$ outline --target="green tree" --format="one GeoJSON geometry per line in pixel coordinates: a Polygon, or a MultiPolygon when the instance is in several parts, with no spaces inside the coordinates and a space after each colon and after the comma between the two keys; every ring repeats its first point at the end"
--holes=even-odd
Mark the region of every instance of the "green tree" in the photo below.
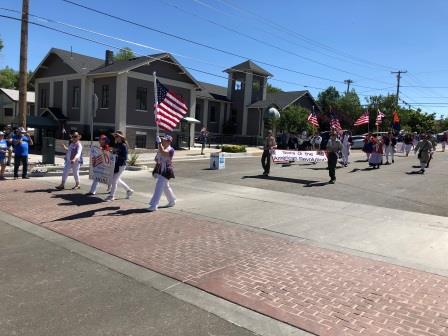
{"type": "Polygon", "coordinates": [[[294,133],[305,131],[310,132],[312,131],[312,126],[308,123],[307,119],[309,114],[309,111],[302,107],[296,106],[290,106],[282,111],[280,115],[280,119],[278,121],[278,125],[279,129],[289,132],[294,133]]]}
{"type": "Polygon", "coordinates": [[[4,46],[3,41],[0,37],[0,52],[2,50],[4,46]]]}
{"type": "Polygon", "coordinates": [[[337,104],[337,109],[344,112],[351,121],[355,121],[362,113],[363,110],[360,101],[359,97],[355,91],[354,89],[338,99],[336,106],[337,104]]]}
{"type": "Polygon", "coordinates": [[[6,68],[0,70],[0,86],[1,88],[14,89],[18,89],[19,73],[13,69],[8,67],[4,67],[6,68]]]}
{"type": "Polygon", "coordinates": [[[325,90],[319,93],[318,96],[318,102],[323,112],[328,113],[329,113],[330,109],[330,108],[334,108],[336,107],[340,97],[340,93],[339,92],[334,86],[330,86],[325,90]]]}
{"type": "Polygon", "coordinates": [[[279,88],[275,87],[268,83],[267,84],[267,93],[274,93],[283,92],[283,90],[279,88]]]}
{"type": "Polygon", "coordinates": [[[123,47],[125,48],[120,49],[120,51],[114,55],[114,60],[117,61],[121,61],[130,59],[134,57],[135,57],[135,55],[133,51],[129,48],[127,47],[123,47]]]}

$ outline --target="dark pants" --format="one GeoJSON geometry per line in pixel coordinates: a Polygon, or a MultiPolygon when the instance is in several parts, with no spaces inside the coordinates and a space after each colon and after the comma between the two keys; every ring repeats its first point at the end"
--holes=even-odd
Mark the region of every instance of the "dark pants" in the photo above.
{"type": "Polygon", "coordinates": [[[332,180],[336,180],[336,176],[335,174],[338,157],[336,153],[332,152],[328,153],[328,165],[329,175],[331,179],[332,180]]]}
{"type": "Polygon", "coordinates": [[[264,173],[269,174],[270,172],[271,154],[269,150],[264,150],[262,155],[261,162],[264,172],[264,173]]]}
{"type": "Polygon", "coordinates": [[[14,177],[18,177],[18,172],[20,164],[21,162],[23,166],[22,171],[22,177],[26,177],[27,176],[28,162],[28,156],[17,156],[17,154],[14,158],[14,177]]]}

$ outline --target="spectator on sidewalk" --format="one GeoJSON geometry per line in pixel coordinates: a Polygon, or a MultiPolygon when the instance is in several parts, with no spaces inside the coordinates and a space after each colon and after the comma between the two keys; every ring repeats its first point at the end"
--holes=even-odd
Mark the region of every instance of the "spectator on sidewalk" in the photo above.
{"type": "MultiPolygon", "coordinates": [[[[98,146],[102,151],[107,153],[110,151],[109,142],[110,142],[108,137],[105,135],[101,135],[99,138],[99,142],[98,146]]],[[[86,195],[88,196],[97,194],[96,193],[97,187],[99,182],[98,181],[94,179],[91,186],[90,190],[86,195]]],[[[108,192],[110,192],[110,188],[111,186],[109,184],[108,188],[108,192]]]]}
{"type": "Polygon", "coordinates": [[[82,164],[83,159],[82,158],[82,145],[80,141],[81,136],[78,132],[74,132],[71,136],[71,142],[67,149],[65,160],[65,164],[60,185],[55,188],[62,191],[65,187],[65,184],[70,170],[72,170],[75,181],[75,185],[71,190],[80,189],[79,178],[79,169],[82,164]]]}
{"type": "Polygon", "coordinates": [[[12,141],[12,136],[16,133],[14,132],[16,131],[11,129],[11,125],[7,125],[4,129],[4,138],[7,142],[8,143],[7,158],[6,165],[9,166],[11,165],[12,154],[13,150],[12,141]]]}
{"type": "Polygon", "coordinates": [[[204,155],[204,150],[208,141],[208,132],[206,128],[204,128],[206,127],[202,128],[199,137],[199,141],[201,144],[201,155],[204,155]]]}
{"type": "Polygon", "coordinates": [[[114,201],[117,187],[119,183],[126,191],[126,198],[129,199],[132,195],[134,191],[121,179],[121,175],[122,175],[126,168],[128,156],[128,144],[123,132],[117,131],[113,134],[115,141],[115,143],[113,148],[113,152],[116,156],[115,166],[114,171],[111,188],[109,196],[104,200],[107,202],[114,201]]]}
{"type": "Polygon", "coordinates": [[[336,180],[336,174],[335,176],[337,162],[338,160],[338,154],[342,149],[342,144],[340,140],[338,139],[336,131],[332,131],[330,138],[327,143],[326,152],[327,150],[328,167],[330,179],[329,184],[334,184],[336,180]]]}
{"type": "Polygon", "coordinates": [[[4,180],[4,174],[6,166],[6,159],[9,145],[8,142],[5,138],[5,136],[4,132],[0,131],[0,180],[4,180]]]}
{"type": "Polygon", "coordinates": [[[155,190],[149,204],[148,211],[152,212],[157,210],[162,193],[164,193],[168,201],[167,207],[173,207],[177,201],[168,181],[175,177],[172,161],[174,156],[174,150],[171,146],[172,140],[172,136],[166,135],[162,138],[156,136],[156,141],[158,145],[158,152],[155,158],[156,164],[155,168],[153,170],[153,175],[156,179],[156,185],[155,190]]]}
{"type": "Polygon", "coordinates": [[[14,179],[18,179],[18,172],[21,163],[22,165],[22,179],[28,179],[27,172],[28,168],[28,164],[29,146],[34,144],[30,136],[22,126],[21,128],[17,129],[16,134],[12,138],[12,143],[14,147],[14,179]]]}
{"type": "Polygon", "coordinates": [[[271,130],[269,130],[265,139],[262,157],[261,160],[262,167],[264,171],[262,175],[267,176],[270,174],[270,167],[272,151],[277,147],[276,141],[271,130]]]}

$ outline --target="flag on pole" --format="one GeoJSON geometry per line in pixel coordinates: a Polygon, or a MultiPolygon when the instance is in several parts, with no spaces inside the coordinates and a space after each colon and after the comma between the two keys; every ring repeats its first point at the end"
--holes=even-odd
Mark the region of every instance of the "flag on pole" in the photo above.
{"type": "Polygon", "coordinates": [[[334,129],[339,132],[340,130],[341,132],[342,128],[340,124],[339,120],[334,113],[331,113],[330,116],[330,128],[333,129],[334,129]]]}
{"type": "Polygon", "coordinates": [[[398,114],[397,111],[394,111],[393,114],[393,122],[394,124],[398,124],[400,123],[400,119],[398,114]]]}
{"type": "Polygon", "coordinates": [[[308,122],[315,127],[319,127],[319,125],[316,112],[314,110],[314,105],[313,108],[308,117],[308,122]]]}
{"type": "Polygon", "coordinates": [[[375,125],[378,126],[382,124],[382,120],[385,116],[385,114],[383,113],[378,109],[376,120],[376,121],[375,125]]]}
{"type": "Polygon", "coordinates": [[[156,124],[161,128],[165,130],[170,132],[176,127],[180,120],[184,118],[188,111],[188,109],[185,103],[182,98],[178,96],[173,92],[169,90],[161,84],[159,80],[156,80],[157,86],[156,116],[156,124]]]}
{"type": "Polygon", "coordinates": [[[355,121],[354,126],[359,126],[367,124],[369,124],[369,111],[367,110],[355,121]]]}

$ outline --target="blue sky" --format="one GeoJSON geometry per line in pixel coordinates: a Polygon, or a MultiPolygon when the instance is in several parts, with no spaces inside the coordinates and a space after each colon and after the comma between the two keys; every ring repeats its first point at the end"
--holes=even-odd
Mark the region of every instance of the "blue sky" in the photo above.
{"type": "MultiPolygon", "coordinates": [[[[292,70],[288,71],[265,65],[260,65],[274,75],[270,83],[285,90],[303,90],[305,86],[324,88],[334,84],[342,92],[346,85],[299,74],[296,71],[340,81],[351,79],[355,82],[353,87],[361,94],[395,93],[396,78],[389,71],[401,69],[410,71],[402,79],[402,99],[413,104],[430,103],[422,106],[422,110],[448,116],[448,107],[431,105],[448,102],[448,89],[441,88],[433,89],[421,87],[448,87],[448,74],[446,34],[448,10],[448,2],[443,0],[427,2],[404,0],[377,0],[373,1],[345,0],[340,1],[324,0],[305,1],[281,0],[274,1],[256,0],[160,0],[99,1],[73,0],[80,3],[171,33],[268,63],[292,70]],[[252,40],[206,21],[212,20],[219,24],[267,43],[271,46],[252,40]],[[183,11],[172,6],[181,7],[183,11]]],[[[174,39],[75,7],[60,0],[30,0],[30,13],[128,40],[181,55],[176,57],[183,65],[226,77],[222,70],[245,60],[174,39]]],[[[29,48],[29,68],[34,69],[52,46],[103,58],[105,47],[30,25],[29,48]]],[[[4,41],[5,46],[0,57],[0,67],[7,65],[18,69],[20,23],[0,18],[0,35],[4,41]]],[[[149,54],[157,51],[79,31],[55,24],[42,23],[117,46],[129,46],[139,54],[149,54]]],[[[226,86],[226,79],[191,71],[196,79],[226,86]]],[[[20,9],[21,0],[2,0],[0,7],[20,9]]],[[[312,94],[317,95],[319,89],[309,88],[312,94]]],[[[12,13],[0,12],[7,15],[12,13]]]]}

